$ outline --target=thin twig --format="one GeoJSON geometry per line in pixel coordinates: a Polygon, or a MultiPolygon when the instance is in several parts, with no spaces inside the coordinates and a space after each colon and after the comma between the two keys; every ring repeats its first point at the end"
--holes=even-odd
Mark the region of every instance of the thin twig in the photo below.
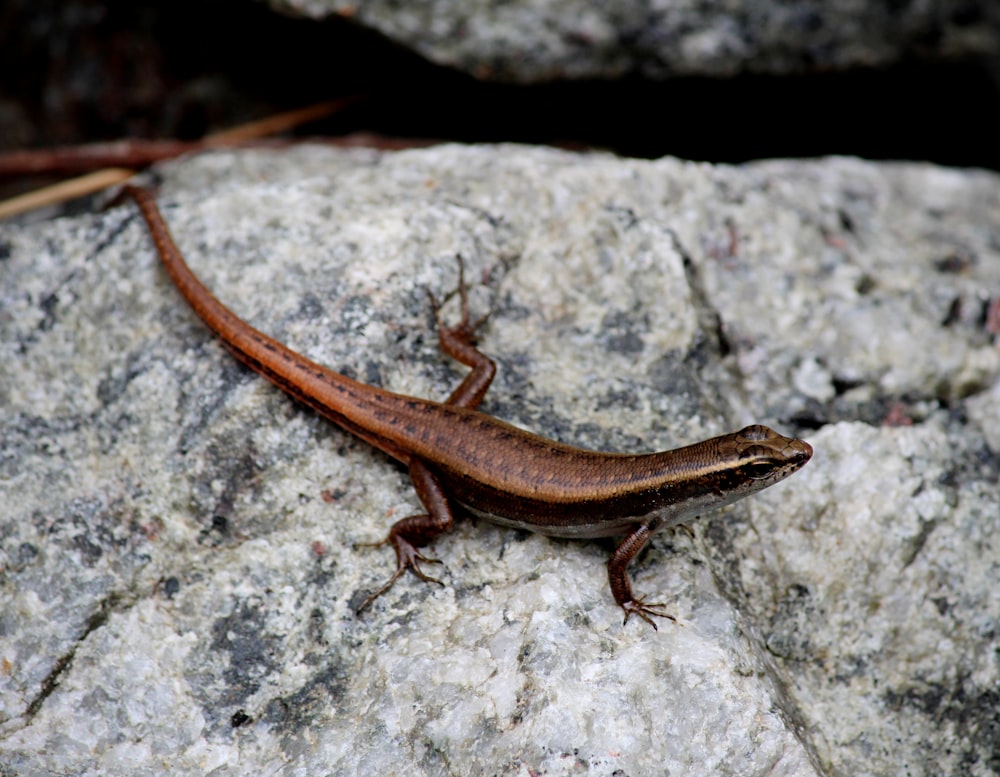
{"type": "Polygon", "coordinates": [[[56,204],[93,193],[126,180],[135,174],[135,169],[188,152],[236,146],[286,131],[302,124],[330,115],[359,100],[361,96],[351,96],[278,114],[211,134],[198,141],[158,141],[126,140],[52,149],[0,153],[0,176],[55,172],[76,172],[101,167],[105,169],[55,184],[0,202],[0,220],[40,207],[56,204]]]}
{"type": "Polygon", "coordinates": [[[127,168],[106,168],[101,170],[32,191],[0,202],[0,219],[11,217],[38,208],[89,195],[129,179],[134,175],[134,171],[127,168]]]}

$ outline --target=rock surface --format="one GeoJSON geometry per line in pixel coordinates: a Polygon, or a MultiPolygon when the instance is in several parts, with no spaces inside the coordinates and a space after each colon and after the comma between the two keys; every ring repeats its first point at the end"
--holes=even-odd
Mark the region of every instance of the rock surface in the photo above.
{"type": "Polygon", "coordinates": [[[434,61],[488,80],[527,82],[639,75],[648,79],[675,76],[728,76],[740,73],[796,74],[888,65],[915,58],[944,59],[995,55],[1000,43],[1000,6],[990,0],[937,0],[931,3],[886,4],[813,0],[776,3],[751,2],[708,3],[691,1],[607,3],[596,0],[483,0],[476,2],[401,3],[388,0],[270,0],[275,9],[320,18],[337,15],[371,28],[434,61]]]}
{"type": "Polygon", "coordinates": [[[256,326],[324,364],[404,393],[443,398],[464,372],[437,352],[425,290],[441,295],[456,285],[456,253],[465,257],[475,311],[492,311],[480,342],[501,368],[483,409],[537,432],[585,447],[628,451],[670,448],[757,421],[808,438],[817,455],[789,481],[655,543],[632,567],[638,590],[668,603],[681,625],[622,624],[605,579],[606,543],[554,540],[465,520],[429,550],[443,560],[444,588],[405,579],[359,620],[351,608],[391,573],[391,553],[352,545],[379,539],[392,521],[418,507],[404,471],[237,365],[183,304],[160,267],[133,206],[35,225],[0,225],[0,737],[0,773],[225,774],[269,773],[865,775],[997,772],[1000,473],[1000,179],[992,174],[840,159],[717,167],[668,159],[646,162],[518,147],[444,147],[392,154],[303,146],[291,150],[207,154],[161,168],[160,205],[190,263],[219,297],[256,326]]]}

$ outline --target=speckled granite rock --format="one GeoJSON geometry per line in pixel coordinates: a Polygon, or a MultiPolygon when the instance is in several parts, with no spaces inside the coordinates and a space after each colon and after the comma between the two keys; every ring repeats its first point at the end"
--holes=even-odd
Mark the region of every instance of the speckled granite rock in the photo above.
{"type": "Polygon", "coordinates": [[[1000,358],[995,341],[1000,290],[1000,178],[984,173],[838,159],[717,167],[666,160],[647,162],[516,147],[442,147],[393,155],[305,146],[280,152],[217,153],[163,168],[161,206],[191,264],[222,299],[259,327],[323,363],[403,392],[444,397],[463,371],[437,354],[424,288],[441,293],[455,286],[457,253],[467,261],[475,309],[493,311],[481,342],[501,368],[485,410],[575,445],[622,450],[669,448],[757,420],[808,437],[815,460],[787,482],[695,526],[695,535],[661,536],[633,568],[637,589],[667,601],[681,624],[623,626],[605,581],[606,543],[553,540],[466,521],[431,549],[445,561],[443,589],[405,579],[360,620],[350,609],[392,570],[388,552],[357,547],[417,506],[403,471],[238,366],[186,308],[164,275],[133,207],[31,226],[0,226],[0,763],[5,773],[204,774],[288,773],[529,774],[989,774],[997,768],[997,567],[1000,550],[1000,358]]]}
{"type": "Polygon", "coordinates": [[[273,8],[318,18],[339,15],[375,30],[432,60],[486,79],[526,82],[588,78],[613,78],[635,73],[651,79],[680,75],[727,76],[743,72],[789,74],[886,65],[917,57],[943,58],[994,56],[1000,44],[1000,6],[990,0],[937,0],[933,2],[885,4],[817,0],[711,3],[677,0],[667,3],[644,0],[612,3],[572,0],[483,0],[479,2],[442,2],[400,3],[389,0],[269,0],[273,8]]]}

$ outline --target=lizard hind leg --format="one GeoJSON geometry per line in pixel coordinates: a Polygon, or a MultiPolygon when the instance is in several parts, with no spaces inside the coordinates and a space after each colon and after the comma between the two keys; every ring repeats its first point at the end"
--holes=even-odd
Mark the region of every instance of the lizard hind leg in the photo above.
{"type": "Polygon", "coordinates": [[[472,370],[444,402],[447,404],[472,409],[479,405],[489,388],[496,372],[496,363],[476,347],[476,333],[489,317],[489,312],[475,320],[471,319],[468,301],[468,290],[465,282],[464,261],[458,254],[459,277],[458,286],[446,299],[456,293],[460,296],[461,318],[457,325],[449,327],[443,323],[440,313],[442,304],[428,291],[438,331],[439,345],[442,351],[464,365],[472,370]]]}

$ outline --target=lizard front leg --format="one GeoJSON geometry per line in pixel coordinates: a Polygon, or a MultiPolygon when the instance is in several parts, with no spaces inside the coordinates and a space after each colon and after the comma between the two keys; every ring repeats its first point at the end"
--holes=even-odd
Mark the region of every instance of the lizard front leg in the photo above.
{"type": "Polygon", "coordinates": [[[676,618],[663,610],[664,605],[660,603],[648,603],[634,595],[627,569],[628,565],[649,541],[653,532],[648,524],[638,524],[619,544],[609,560],[608,565],[609,582],[615,600],[623,609],[625,613],[624,623],[627,623],[631,615],[635,614],[658,630],[653,617],[661,617],[676,622],[676,618]]]}

